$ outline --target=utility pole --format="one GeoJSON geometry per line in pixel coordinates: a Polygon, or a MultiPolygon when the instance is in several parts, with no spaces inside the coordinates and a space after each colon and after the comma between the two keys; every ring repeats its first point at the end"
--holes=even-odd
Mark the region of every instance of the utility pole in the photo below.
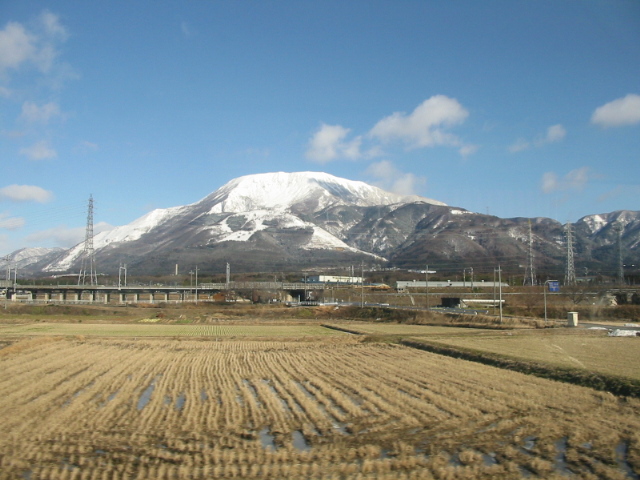
{"type": "Polygon", "coordinates": [[[227,261],[226,266],[226,286],[227,290],[229,289],[230,279],[230,265],[227,261]]]}
{"type": "Polygon", "coordinates": [[[429,267],[427,263],[425,273],[425,288],[426,296],[425,294],[426,300],[426,309],[429,310],[429,290],[428,281],[429,267]]]}
{"type": "Polygon", "coordinates": [[[498,273],[499,293],[499,304],[500,320],[500,324],[504,323],[503,322],[503,316],[502,299],[502,295],[501,274],[501,269],[499,264],[498,269],[498,273]]]}
{"type": "Polygon", "coordinates": [[[195,303],[197,306],[198,300],[198,267],[196,264],[195,273],[195,278],[196,282],[195,287],[195,303]]]}
{"type": "Polygon", "coordinates": [[[618,275],[617,273],[619,283],[620,285],[624,284],[624,270],[622,248],[622,232],[623,228],[620,222],[616,222],[615,227],[614,227],[617,233],[617,247],[618,275]]]}
{"type": "Polygon", "coordinates": [[[361,307],[364,307],[364,269],[364,264],[365,263],[361,262],[361,307]]]}
{"type": "Polygon", "coordinates": [[[496,294],[496,270],[494,267],[493,272],[493,298],[492,296],[493,302],[493,312],[495,316],[495,312],[496,294]]]}

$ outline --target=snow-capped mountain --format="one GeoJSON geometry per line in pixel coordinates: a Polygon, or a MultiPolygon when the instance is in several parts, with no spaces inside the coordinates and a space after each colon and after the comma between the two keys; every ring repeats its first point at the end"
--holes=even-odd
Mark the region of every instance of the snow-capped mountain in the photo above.
{"type": "MultiPolygon", "coordinates": [[[[235,271],[288,271],[306,267],[323,267],[365,262],[413,268],[435,263],[463,264],[467,267],[511,262],[517,272],[527,261],[530,243],[530,228],[538,270],[562,271],[566,255],[565,228],[559,222],[544,218],[519,218],[505,219],[472,212],[423,197],[397,195],[366,184],[316,172],[283,173],[279,172],[246,176],[234,179],[199,201],[188,205],[155,210],[128,224],[95,235],[93,243],[99,272],[116,273],[121,262],[138,274],[156,274],[173,272],[177,263],[191,269],[195,264],[211,272],[223,272],[225,263],[232,262],[235,271]]],[[[614,270],[619,257],[617,249],[621,241],[630,262],[640,265],[640,212],[622,211],[588,216],[575,223],[573,242],[578,265],[594,270],[614,270]]],[[[34,265],[43,273],[78,272],[84,247],[83,243],[57,254],[57,258],[42,256],[34,265]]]]}
{"type": "Polygon", "coordinates": [[[51,248],[35,247],[33,248],[25,248],[15,251],[6,257],[0,258],[0,268],[4,268],[8,266],[13,269],[16,268],[21,271],[26,269],[28,270],[32,270],[37,267],[38,264],[48,263],[55,259],[66,251],[62,248],[51,248]]]}
{"type": "Polygon", "coordinates": [[[244,176],[232,180],[199,203],[212,204],[209,214],[231,212],[235,213],[259,210],[292,211],[308,214],[339,205],[349,205],[362,207],[394,204],[420,200],[433,204],[445,205],[441,202],[416,196],[403,196],[391,193],[362,182],[343,179],[321,172],[304,172],[290,173],[279,172],[244,176]]]}
{"type": "MultiPolygon", "coordinates": [[[[120,257],[121,261],[148,256],[157,258],[161,252],[169,251],[168,257],[192,256],[197,248],[212,261],[222,252],[227,257],[237,248],[263,251],[263,256],[280,258],[279,262],[293,262],[296,256],[311,260],[331,252],[341,256],[364,256],[371,259],[384,260],[379,254],[361,249],[349,243],[342,232],[362,219],[369,208],[392,208],[414,202],[432,205],[445,205],[441,202],[417,196],[400,196],[362,182],[343,179],[325,173],[313,172],[284,173],[279,172],[244,176],[231,181],[198,202],[189,205],[155,210],[129,224],[96,235],[93,242],[97,257],[103,259],[120,257]]],[[[84,244],[79,244],[43,269],[48,272],[71,270],[82,255],[84,244]]]]}

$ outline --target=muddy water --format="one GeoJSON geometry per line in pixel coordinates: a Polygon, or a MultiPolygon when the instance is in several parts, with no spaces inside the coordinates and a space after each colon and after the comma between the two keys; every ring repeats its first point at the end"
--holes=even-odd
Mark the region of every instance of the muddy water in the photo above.
{"type": "Polygon", "coordinates": [[[143,391],[137,403],[137,410],[141,410],[148,404],[155,389],[155,384],[162,375],[157,375],[151,382],[147,388],[143,391]]]}
{"type": "Polygon", "coordinates": [[[300,451],[309,451],[311,448],[301,431],[297,430],[292,433],[292,441],[294,448],[300,451]]]}
{"type": "Polygon", "coordinates": [[[275,444],[274,437],[270,432],[270,427],[263,427],[259,432],[259,437],[263,448],[274,451],[278,450],[275,444]]]}

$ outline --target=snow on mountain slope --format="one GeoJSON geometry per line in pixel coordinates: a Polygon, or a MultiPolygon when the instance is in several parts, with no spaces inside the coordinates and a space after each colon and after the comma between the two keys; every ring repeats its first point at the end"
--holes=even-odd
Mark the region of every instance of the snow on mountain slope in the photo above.
{"type": "Polygon", "coordinates": [[[8,261],[4,259],[0,259],[0,266],[4,267],[10,265],[13,267],[17,266],[18,269],[23,269],[46,258],[61,254],[65,250],[58,247],[53,248],[33,247],[31,248],[24,248],[16,251],[8,256],[8,261]]]}
{"type": "Polygon", "coordinates": [[[100,248],[115,242],[122,242],[138,240],[143,235],[162,224],[187,211],[188,207],[181,206],[162,209],[157,209],[148,213],[129,224],[124,226],[116,227],[106,232],[102,232],[94,237],[94,248],[100,248]]]}
{"type": "MultiPolygon", "coordinates": [[[[180,206],[163,209],[156,209],[135,220],[131,223],[127,225],[116,227],[110,230],[101,232],[94,236],[93,242],[95,251],[113,244],[138,240],[143,235],[149,232],[155,228],[183,213],[187,207],[180,206]]],[[[69,249],[66,255],[44,268],[43,271],[63,271],[69,269],[76,260],[81,257],[84,250],[84,242],[81,243],[69,249]]]]}
{"type": "Polygon", "coordinates": [[[582,222],[587,226],[591,234],[596,234],[604,228],[609,226],[615,223],[621,226],[625,226],[639,221],[638,212],[625,210],[621,210],[608,213],[589,215],[578,220],[578,223],[582,222]]]}
{"type": "Polygon", "coordinates": [[[391,193],[359,181],[351,181],[320,172],[301,172],[291,173],[277,172],[244,176],[231,181],[200,202],[212,205],[209,213],[242,212],[262,209],[289,210],[293,207],[306,206],[309,211],[317,211],[332,205],[343,203],[359,206],[385,205],[420,200],[439,205],[445,205],[440,202],[420,197],[408,197],[391,193]]]}
{"type": "MultiPolygon", "coordinates": [[[[334,206],[356,207],[397,206],[417,202],[439,205],[444,203],[422,197],[397,195],[359,181],[353,181],[318,172],[278,172],[244,176],[231,181],[199,201],[188,205],[155,210],[128,224],[97,234],[92,241],[97,256],[106,248],[128,249],[136,247],[138,252],[146,249],[157,249],[170,244],[175,248],[203,245],[211,246],[223,242],[248,242],[257,234],[277,236],[295,234],[301,243],[296,243],[296,248],[309,250],[334,249],[360,253],[365,253],[338,238],[348,222],[342,221],[332,229],[309,222],[307,217],[334,206]]],[[[63,271],[72,269],[82,256],[85,243],[80,243],[45,268],[46,271],[63,271]]]]}

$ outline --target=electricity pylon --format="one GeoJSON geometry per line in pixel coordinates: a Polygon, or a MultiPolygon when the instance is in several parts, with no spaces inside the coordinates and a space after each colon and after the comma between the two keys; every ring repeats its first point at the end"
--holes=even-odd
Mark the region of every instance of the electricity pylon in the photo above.
{"type": "Polygon", "coordinates": [[[528,284],[532,286],[536,285],[536,278],[534,261],[533,238],[531,220],[529,220],[529,243],[528,260],[523,281],[523,286],[528,284]]]}
{"type": "Polygon", "coordinates": [[[88,205],[87,223],[86,226],[84,246],[82,254],[82,260],[81,267],[78,279],[78,285],[97,285],[97,275],[95,263],[95,253],[93,243],[93,200],[92,195],[90,195],[88,205]]]}
{"type": "Polygon", "coordinates": [[[566,227],[566,233],[567,257],[566,264],[565,285],[571,286],[576,285],[576,279],[574,259],[573,237],[572,224],[569,222],[567,222],[566,227]]]}

